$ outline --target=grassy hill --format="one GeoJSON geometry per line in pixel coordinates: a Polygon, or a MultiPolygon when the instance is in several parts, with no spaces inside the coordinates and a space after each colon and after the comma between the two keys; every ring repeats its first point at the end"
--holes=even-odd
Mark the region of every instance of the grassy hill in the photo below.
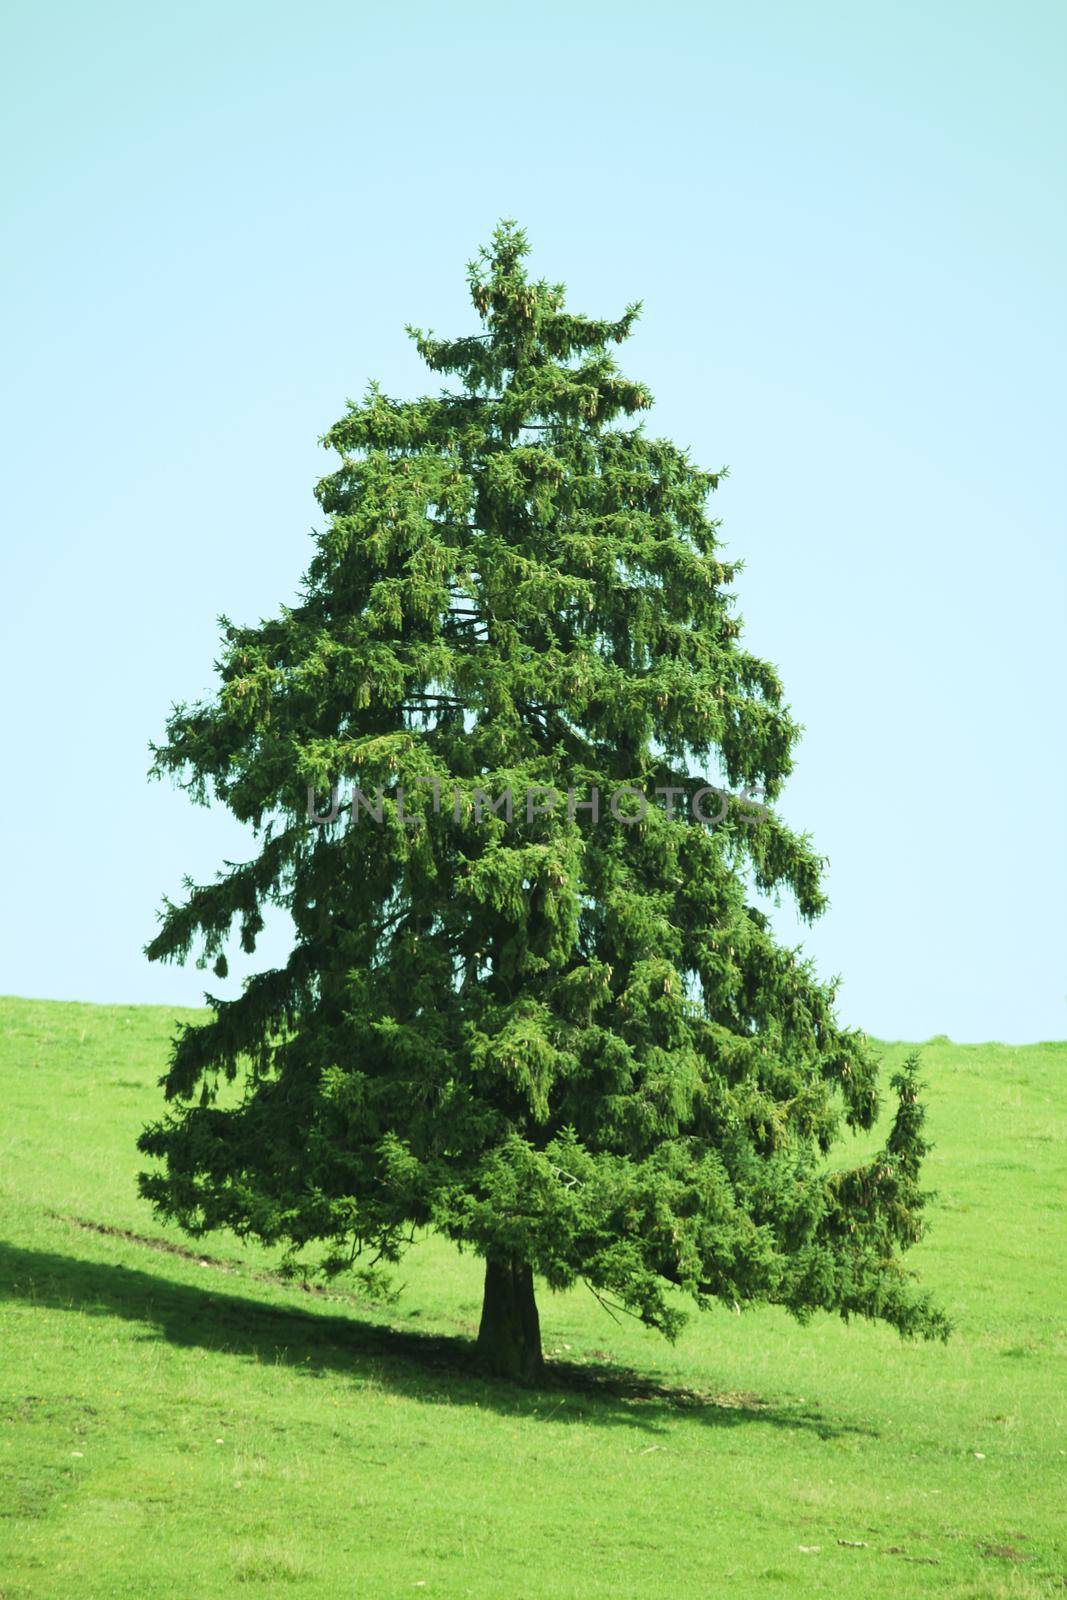
{"type": "Polygon", "coordinates": [[[934,1040],[922,1051],[934,1141],[929,1180],[940,1192],[929,1235],[910,1260],[954,1318],[958,1332],[947,1347],[906,1346],[887,1330],[820,1319],[804,1330],[775,1312],[695,1318],[675,1348],[630,1321],[618,1326],[587,1293],[540,1297],[553,1383],[536,1394],[483,1382],[470,1368],[468,1343],[479,1313],[480,1263],[428,1238],[406,1258],[391,1306],[282,1283],[275,1258],[222,1236],[197,1244],[157,1224],[135,1194],[136,1133],[159,1108],[157,1084],[175,1014],[166,1010],[0,1000],[0,1600],[67,1596],[195,1599],[251,1592],[312,1597],[634,1597],[687,1596],[1027,1597],[1063,1592],[1065,1563],[1055,1530],[1065,1482],[1063,1150],[1067,1044],[965,1047],[934,1040]]]}

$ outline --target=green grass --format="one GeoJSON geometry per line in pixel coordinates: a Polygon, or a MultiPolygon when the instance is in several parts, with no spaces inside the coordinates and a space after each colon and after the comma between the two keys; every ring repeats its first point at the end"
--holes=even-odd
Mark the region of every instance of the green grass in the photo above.
{"type": "Polygon", "coordinates": [[[940,1191],[929,1236],[911,1258],[958,1325],[949,1346],[905,1346],[888,1330],[821,1319],[803,1330],[773,1311],[695,1318],[675,1348],[634,1324],[616,1325],[587,1292],[540,1298],[554,1381],[537,1394],[481,1381],[468,1364],[480,1293],[478,1262],[428,1238],[406,1258],[394,1306],[306,1291],[275,1278],[276,1258],[224,1237],[197,1244],[159,1226],[135,1194],[135,1134],[159,1108],[157,1084],[174,1018],[168,1010],[0,1000],[0,1600],[61,1596],[207,1597],[252,1594],[316,1597],[636,1597],[683,1596],[1028,1597],[1063,1591],[1064,1556],[1055,1535],[1065,1476],[1062,1233],[1065,1044],[962,1047],[938,1040],[923,1048],[934,1150],[929,1181],[940,1191]]]}

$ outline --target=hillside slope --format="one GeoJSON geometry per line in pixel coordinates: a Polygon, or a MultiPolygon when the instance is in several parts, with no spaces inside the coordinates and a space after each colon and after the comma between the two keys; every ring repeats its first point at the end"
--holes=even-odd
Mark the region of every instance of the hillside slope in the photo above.
{"type": "Polygon", "coordinates": [[[1029,1597],[1063,1591],[1065,1566],[1054,1515],[1064,1491],[1063,1206],[1067,1044],[965,1047],[935,1040],[922,1049],[934,1147],[929,1180],[939,1192],[929,1236],[910,1259],[957,1323],[948,1347],[906,1346],[884,1329],[818,1320],[803,1330],[775,1312],[695,1318],[675,1348],[635,1324],[616,1325],[587,1293],[541,1299],[553,1384],[537,1394],[484,1383],[468,1367],[480,1291],[479,1263],[432,1239],[419,1242],[400,1270],[396,1303],[380,1306],[279,1281],[276,1258],[223,1237],[197,1244],[159,1226],[136,1195],[136,1132],[159,1108],[158,1080],[175,1016],[168,1010],[0,1000],[0,1600],[70,1596],[197,1600],[249,1591],[321,1597],[608,1597],[708,1596],[1029,1597]]]}

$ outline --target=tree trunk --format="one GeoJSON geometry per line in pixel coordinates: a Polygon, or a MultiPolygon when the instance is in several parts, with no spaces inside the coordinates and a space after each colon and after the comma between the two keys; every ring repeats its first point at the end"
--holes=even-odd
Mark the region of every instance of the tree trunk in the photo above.
{"type": "Polygon", "coordinates": [[[483,1304],[477,1347],[480,1361],[492,1375],[529,1383],[537,1381],[544,1373],[538,1312],[535,1299],[532,1269],[523,1262],[510,1259],[487,1258],[483,1304]]]}

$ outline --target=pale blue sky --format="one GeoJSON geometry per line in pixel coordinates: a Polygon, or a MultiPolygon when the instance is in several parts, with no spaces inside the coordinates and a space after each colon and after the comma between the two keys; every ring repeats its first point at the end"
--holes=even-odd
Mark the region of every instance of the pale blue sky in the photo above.
{"type": "Polygon", "coordinates": [[[782,810],[830,856],[831,911],[804,938],[824,974],[843,973],[842,1015],[886,1037],[1024,1040],[1067,1036],[1064,918],[1064,124],[1062,97],[1067,16],[1060,3],[787,4],[359,5],[9,5],[0,78],[5,158],[2,367],[4,876],[0,992],[102,1000],[197,1001],[202,974],[151,967],[140,954],[162,895],[246,849],[236,829],[144,776],[170,702],[209,685],[219,611],[252,621],[291,597],[310,552],[314,482],[329,462],[315,441],[371,376],[397,395],[437,388],[402,336],[405,320],[452,334],[473,326],[462,268],[502,215],[530,230],[535,271],[568,282],[574,307],[605,316],[641,296],[646,314],[621,359],[658,397],[651,425],[732,474],[718,496],[750,645],[778,663],[806,734],[782,810]]]}

